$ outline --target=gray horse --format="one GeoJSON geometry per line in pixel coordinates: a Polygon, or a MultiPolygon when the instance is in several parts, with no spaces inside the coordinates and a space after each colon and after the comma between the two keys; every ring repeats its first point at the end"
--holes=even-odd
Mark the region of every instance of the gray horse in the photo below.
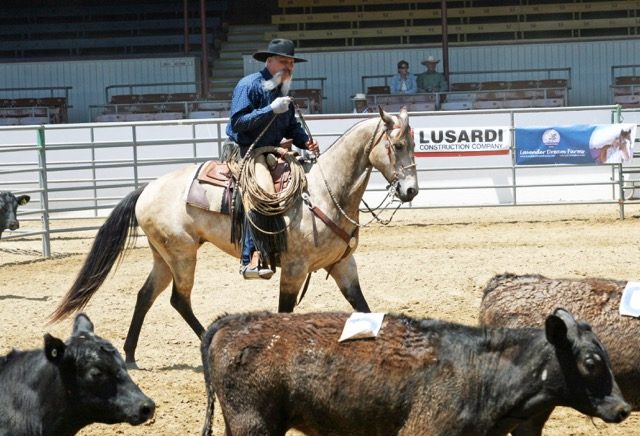
{"type": "MultiPolygon", "coordinates": [[[[395,190],[395,194],[403,203],[412,200],[418,193],[417,174],[414,157],[414,143],[406,109],[393,116],[380,109],[380,116],[359,122],[338,139],[317,161],[306,174],[308,201],[330,219],[329,224],[317,218],[302,197],[285,213],[288,249],[280,255],[281,276],[278,312],[292,312],[306,276],[311,272],[324,268],[332,276],[344,296],[355,310],[365,312],[371,311],[361,291],[353,250],[357,247],[359,207],[373,168],[377,169],[395,190]]],[[[126,246],[129,231],[139,225],[147,236],[153,257],[153,267],[139,293],[124,347],[127,364],[135,366],[135,352],[144,318],[158,296],[173,281],[171,304],[200,338],[205,330],[192,311],[190,296],[192,291],[198,249],[205,242],[210,242],[228,254],[240,258],[240,247],[230,240],[231,216],[207,211],[184,203],[183,193],[188,182],[193,176],[193,167],[186,167],[167,174],[129,194],[117,205],[101,228],[75,282],[51,317],[55,321],[83,308],[102,283],[126,246]]]]}

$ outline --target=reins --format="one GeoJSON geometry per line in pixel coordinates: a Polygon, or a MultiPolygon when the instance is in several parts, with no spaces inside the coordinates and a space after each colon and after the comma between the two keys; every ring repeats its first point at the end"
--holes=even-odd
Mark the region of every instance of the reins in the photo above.
{"type": "MultiPolygon", "coordinates": [[[[303,193],[302,198],[312,214],[321,220],[339,237],[346,243],[346,248],[339,260],[331,265],[327,269],[327,278],[336,263],[348,256],[356,245],[359,229],[368,225],[375,220],[384,225],[388,225],[399,208],[401,204],[400,202],[388,220],[382,220],[374,211],[382,207],[387,198],[391,198],[390,204],[395,196],[398,175],[396,173],[391,183],[386,197],[377,208],[371,209],[365,201],[361,199],[371,214],[373,218],[363,226],[348,215],[340,205],[329,185],[319,160],[317,166],[326,189],[332,201],[342,216],[355,226],[354,229],[350,235],[327,217],[321,210],[312,204],[308,193],[303,193]]],[[[385,134],[389,140],[388,148],[390,149],[391,141],[387,129],[375,140],[383,119],[379,120],[368,144],[365,150],[367,157],[380,142],[385,134]]],[[[306,278],[299,298],[296,305],[300,304],[308,289],[312,272],[309,272],[306,278]]],[[[365,177],[369,177],[374,166],[369,165],[366,172],[365,177]]],[[[411,167],[411,166],[401,168],[403,170],[411,167]]]]}
{"type": "MultiPolygon", "coordinates": [[[[326,189],[334,204],[343,217],[344,217],[352,224],[357,227],[365,227],[375,221],[383,225],[388,225],[397,211],[400,207],[401,203],[396,207],[389,219],[384,220],[377,215],[375,211],[382,208],[386,208],[385,202],[389,199],[388,205],[394,201],[396,186],[398,177],[396,173],[390,184],[386,196],[378,206],[373,209],[362,199],[368,213],[372,214],[372,219],[365,224],[361,224],[350,217],[348,215],[340,205],[330,187],[326,177],[319,162],[318,167],[326,189]]],[[[365,154],[369,155],[373,149],[377,146],[385,135],[389,138],[389,145],[391,142],[388,131],[383,131],[376,141],[375,139],[381,124],[383,120],[379,120],[375,130],[365,150],[365,154]]],[[[366,178],[371,174],[373,167],[369,166],[367,169],[366,178]]],[[[407,167],[403,167],[402,170],[415,166],[415,164],[407,167]]]]}

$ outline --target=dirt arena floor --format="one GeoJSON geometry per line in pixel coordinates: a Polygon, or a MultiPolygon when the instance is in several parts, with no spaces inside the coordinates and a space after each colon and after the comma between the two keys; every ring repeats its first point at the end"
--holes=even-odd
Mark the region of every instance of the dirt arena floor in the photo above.
{"type": "MultiPolygon", "coordinates": [[[[593,276],[629,280],[640,280],[640,207],[626,206],[626,220],[619,220],[617,205],[400,211],[390,226],[371,225],[362,229],[359,249],[355,253],[365,297],[375,312],[402,312],[410,316],[439,318],[475,325],[483,287],[494,274],[506,272],[521,273],[539,273],[552,277],[578,277],[593,276]]],[[[136,358],[141,369],[131,371],[132,377],[158,405],[154,420],[139,427],[94,425],[81,430],[81,435],[196,435],[200,433],[205,413],[206,399],[197,337],[170,306],[168,289],[160,297],[148,315],[142,331],[136,358]]],[[[92,231],[74,234],[58,234],[52,242],[53,259],[41,259],[33,252],[41,247],[40,239],[0,240],[0,354],[5,354],[13,347],[25,349],[41,346],[45,331],[66,339],[71,329],[71,319],[47,326],[46,319],[71,284],[92,242],[92,231]]],[[[238,262],[207,244],[200,252],[192,298],[196,314],[206,326],[221,313],[262,309],[277,310],[278,275],[268,282],[244,282],[237,273],[238,262]]],[[[152,265],[145,238],[140,238],[119,269],[96,294],[86,310],[96,326],[96,333],[110,340],[121,350],[132,313],[137,292],[152,265]]],[[[622,424],[608,425],[598,419],[587,418],[569,409],[557,408],[545,429],[544,435],[636,435],[640,426],[640,414],[634,414],[622,424]]],[[[333,282],[319,272],[314,274],[308,294],[296,311],[351,310],[333,282]]],[[[216,408],[215,434],[222,434],[222,420],[216,408]]],[[[38,223],[23,223],[24,228],[38,223]]]]}

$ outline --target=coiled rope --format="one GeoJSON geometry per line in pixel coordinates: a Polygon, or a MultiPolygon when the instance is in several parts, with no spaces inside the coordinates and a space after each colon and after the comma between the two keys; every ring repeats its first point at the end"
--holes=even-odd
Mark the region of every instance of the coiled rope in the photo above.
{"type": "Polygon", "coordinates": [[[289,210],[300,197],[302,193],[307,190],[307,182],[303,167],[292,153],[284,153],[283,157],[290,167],[290,178],[289,182],[280,192],[270,193],[262,189],[257,182],[255,170],[255,160],[258,156],[269,153],[280,154],[277,147],[272,147],[266,146],[252,151],[247,164],[242,166],[241,172],[239,175],[243,203],[245,210],[254,210],[266,216],[280,215],[289,210]]]}

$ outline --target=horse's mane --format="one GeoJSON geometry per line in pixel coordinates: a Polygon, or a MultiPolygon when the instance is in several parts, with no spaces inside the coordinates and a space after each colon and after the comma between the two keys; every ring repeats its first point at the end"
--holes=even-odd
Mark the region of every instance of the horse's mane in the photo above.
{"type": "Polygon", "coordinates": [[[379,120],[379,118],[378,118],[372,117],[374,118],[365,119],[358,122],[353,125],[345,132],[336,139],[325,151],[326,152],[330,150],[334,145],[342,140],[349,135],[355,130],[361,128],[366,123],[371,121],[372,119],[379,120]]]}

